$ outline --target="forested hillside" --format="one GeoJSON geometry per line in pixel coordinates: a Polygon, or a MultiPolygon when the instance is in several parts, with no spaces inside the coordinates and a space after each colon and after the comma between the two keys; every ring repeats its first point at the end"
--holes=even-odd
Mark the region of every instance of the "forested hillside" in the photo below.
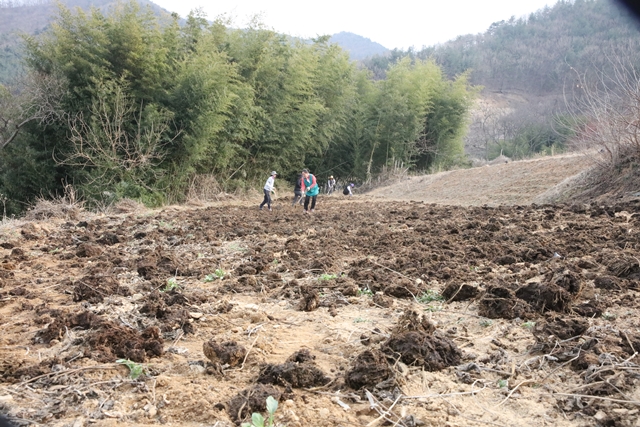
{"type": "Polygon", "coordinates": [[[405,51],[395,50],[385,55],[373,57],[363,61],[376,78],[384,78],[389,66],[408,56],[415,59],[433,58],[449,77],[468,71],[471,83],[484,87],[481,102],[475,106],[466,144],[466,152],[476,157],[492,159],[502,154],[512,158],[524,158],[541,152],[552,153],[562,151],[575,133],[576,124],[569,112],[584,95],[586,83],[593,84],[604,75],[615,75],[615,68],[623,64],[640,64],[640,31],[637,23],[626,9],[613,0],[561,0],[553,6],[539,10],[526,17],[493,23],[483,34],[461,36],[454,40],[418,51],[405,51]]]}
{"type": "MultiPolygon", "coordinates": [[[[25,34],[32,35],[41,33],[48,27],[56,15],[58,2],[50,0],[0,0],[0,84],[11,82],[22,68],[22,61],[23,49],[21,36],[25,34]]],[[[118,0],[59,0],[59,3],[71,9],[78,7],[88,12],[93,7],[106,11],[117,4],[118,0]]],[[[148,7],[160,16],[170,13],[148,0],[137,0],[141,7],[148,7]]]]}
{"type": "Polygon", "coordinates": [[[243,30],[233,29],[223,22],[209,23],[203,16],[191,15],[183,26],[175,15],[169,22],[133,2],[104,13],[96,8],[89,13],[62,8],[55,23],[42,34],[27,39],[26,52],[29,79],[0,95],[0,114],[5,122],[0,142],[0,191],[8,200],[7,205],[14,213],[35,196],[59,193],[66,184],[73,184],[87,200],[105,204],[126,196],[153,205],[182,200],[190,190],[215,181],[222,189],[231,190],[257,184],[273,169],[291,179],[302,167],[310,167],[320,180],[332,173],[340,179],[368,179],[384,166],[399,161],[418,169],[441,168],[463,161],[463,137],[467,113],[476,91],[469,85],[465,74],[449,81],[434,61],[400,61],[388,68],[385,80],[373,81],[365,70],[359,70],[344,51],[323,36],[309,44],[263,28],[258,22],[243,30]]]}
{"type": "Polygon", "coordinates": [[[389,55],[372,58],[365,63],[377,76],[382,76],[388,64],[408,55],[419,59],[434,58],[449,76],[454,76],[471,69],[470,77],[472,83],[482,85],[491,90],[502,91],[518,90],[537,95],[561,93],[568,83],[575,80],[575,71],[582,73],[592,68],[603,69],[609,67],[611,55],[615,52],[624,52],[635,58],[640,58],[640,27],[628,10],[613,0],[561,0],[552,7],[546,7],[525,17],[493,23],[487,31],[481,34],[460,36],[454,40],[418,51],[405,51],[395,50],[389,55]]]}

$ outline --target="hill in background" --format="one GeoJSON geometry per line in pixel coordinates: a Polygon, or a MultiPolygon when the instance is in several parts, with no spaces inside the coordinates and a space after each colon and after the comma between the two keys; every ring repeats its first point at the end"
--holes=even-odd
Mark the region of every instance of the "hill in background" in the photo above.
{"type": "MultiPolygon", "coordinates": [[[[20,34],[38,34],[47,28],[57,12],[57,2],[46,0],[39,0],[24,2],[4,2],[0,0],[0,84],[9,82],[19,71],[21,67],[20,63],[22,54],[20,34]]],[[[104,11],[119,2],[112,0],[60,0],[61,4],[71,9],[80,8],[87,11],[94,7],[104,11]]],[[[153,12],[158,15],[171,13],[148,0],[137,0],[141,7],[150,7],[153,12]]]]}
{"type": "Polygon", "coordinates": [[[583,94],[584,75],[592,82],[597,71],[614,75],[616,64],[640,64],[640,34],[638,22],[629,10],[614,0],[560,0],[555,5],[541,9],[525,17],[494,22],[484,33],[463,35],[442,44],[415,51],[396,50],[364,60],[363,64],[378,78],[384,78],[387,69],[401,58],[408,56],[418,59],[433,58],[450,78],[468,72],[471,83],[485,88],[472,116],[466,143],[466,153],[473,157],[492,159],[502,154],[514,159],[523,158],[542,152],[551,153],[561,151],[570,135],[564,134],[567,112],[583,94]]]}
{"type": "Polygon", "coordinates": [[[471,82],[493,91],[519,91],[538,96],[561,93],[568,82],[574,82],[576,72],[581,73],[594,68],[604,69],[610,65],[611,55],[622,51],[635,59],[640,58],[640,27],[632,12],[614,0],[561,0],[553,6],[541,9],[525,17],[494,22],[484,33],[462,35],[453,40],[417,51],[392,50],[389,54],[369,59],[365,63],[375,74],[383,74],[390,64],[407,55],[421,59],[434,58],[451,78],[471,69],[471,82]]]}
{"type": "Polygon", "coordinates": [[[350,32],[341,32],[331,36],[330,42],[338,44],[343,49],[348,52],[352,60],[361,60],[374,55],[382,55],[390,51],[380,44],[369,39],[350,32]]]}

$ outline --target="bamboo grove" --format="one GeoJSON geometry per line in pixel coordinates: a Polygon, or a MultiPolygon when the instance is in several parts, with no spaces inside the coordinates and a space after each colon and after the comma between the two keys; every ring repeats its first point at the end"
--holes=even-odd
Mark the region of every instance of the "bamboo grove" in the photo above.
{"type": "MultiPolygon", "coordinates": [[[[369,72],[348,59],[348,54],[322,36],[310,41],[290,38],[253,21],[244,29],[235,29],[221,18],[211,23],[196,11],[183,23],[176,15],[160,17],[132,2],[105,12],[60,9],[54,24],[45,33],[25,39],[26,65],[32,81],[56,81],[62,89],[48,120],[30,120],[15,139],[0,151],[1,192],[14,212],[37,196],[59,193],[65,184],[73,184],[87,201],[106,202],[129,196],[150,205],[181,201],[197,176],[212,176],[227,192],[253,185],[274,168],[287,179],[306,166],[321,178],[329,174],[346,179],[368,180],[386,165],[399,161],[419,170],[442,169],[464,161],[463,142],[467,114],[478,89],[469,85],[466,73],[448,80],[433,60],[402,59],[390,67],[383,80],[374,80],[369,72]]],[[[0,88],[1,98],[18,103],[20,94],[10,88],[0,88]]]]}

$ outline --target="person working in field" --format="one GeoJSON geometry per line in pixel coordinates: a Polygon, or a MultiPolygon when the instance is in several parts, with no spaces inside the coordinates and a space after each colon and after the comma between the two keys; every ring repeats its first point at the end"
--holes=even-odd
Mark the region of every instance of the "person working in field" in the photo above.
{"type": "Polygon", "coordinates": [[[353,182],[348,185],[346,185],[343,191],[343,194],[347,196],[353,196],[352,189],[354,186],[353,182]]]}
{"type": "Polygon", "coordinates": [[[269,211],[272,211],[271,204],[271,192],[275,193],[275,179],[277,175],[276,171],[272,171],[270,176],[267,180],[263,189],[264,195],[264,199],[259,208],[261,211],[266,203],[269,211]]]}
{"type": "Polygon", "coordinates": [[[303,177],[301,190],[305,193],[304,212],[306,214],[313,213],[315,208],[316,203],[316,199],[319,192],[319,187],[315,176],[306,169],[305,168],[302,172],[303,177]],[[309,203],[311,199],[311,205],[309,211],[309,203]]]}
{"type": "Polygon", "coordinates": [[[333,176],[330,176],[327,182],[327,194],[330,195],[334,191],[335,187],[336,181],[333,176]]]}
{"type": "Polygon", "coordinates": [[[302,174],[298,174],[294,188],[294,197],[292,202],[292,206],[295,206],[298,201],[302,204],[304,200],[303,198],[302,185],[303,176],[302,174]]]}

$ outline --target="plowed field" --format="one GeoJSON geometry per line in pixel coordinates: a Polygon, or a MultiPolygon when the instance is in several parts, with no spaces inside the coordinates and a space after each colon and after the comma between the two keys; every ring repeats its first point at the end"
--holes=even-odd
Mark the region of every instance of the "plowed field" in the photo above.
{"type": "Polygon", "coordinates": [[[81,214],[73,219],[6,222],[0,229],[0,412],[8,414],[17,425],[80,426],[158,425],[191,426],[232,426],[264,410],[267,395],[279,399],[275,422],[287,426],[568,426],[636,426],[640,407],[640,202],[610,207],[591,206],[457,207],[411,202],[388,202],[367,198],[347,200],[332,196],[319,198],[317,213],[309,217],[280,200],[272,212],[257,211],[257,204],[223,204],[108,215],[81,214]]]}

